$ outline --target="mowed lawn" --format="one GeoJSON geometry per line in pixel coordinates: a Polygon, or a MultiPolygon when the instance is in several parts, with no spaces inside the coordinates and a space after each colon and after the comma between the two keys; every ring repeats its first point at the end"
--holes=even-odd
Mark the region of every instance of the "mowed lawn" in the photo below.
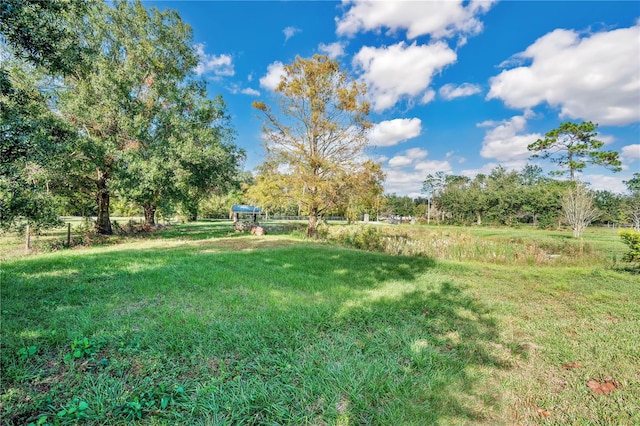
{"type": "MultiPolygon", "coordinates": [[[[640,274],[611,261],[611,252],[625,252],[615,232],[591,232],[591,260],[539,265],[443,260],[366,252],[286,235],[249,236],[232,234],[230,222],[183,225],[143,238],[118,240],[117,244],[4,259],[0,269],[2,355],[0,417],[5,424],[261,424],[357,425],[544,424],[640,424],[640,274]]],[[[481,227],[480,238],[491,238],[491,230],[481,227]]],[[[527,231],[517,230],[518,238],[527,239],[527,231]]]]}

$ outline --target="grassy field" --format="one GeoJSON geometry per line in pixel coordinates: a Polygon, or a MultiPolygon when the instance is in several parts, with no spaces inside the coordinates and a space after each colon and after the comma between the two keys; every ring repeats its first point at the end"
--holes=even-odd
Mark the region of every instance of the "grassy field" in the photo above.
{"type": "MultiPolygon", "coordinates": [[[[626,249],[613,229],[589,229],[582,242],[569,239],[570,232],[549,232],[525,229],[410,227],[385,227],[382,234],[413,241],[420,256],[402,256],[352,249],[336,243],[304,241],[298,233],[257,236],[233,234],[230,222],[200,222],[136,237],[115,237],[103,245],[24,255],[22,241],[13,235],[0,238],[0,289],[2,347],[0,417],[5,424],[202,424],[418,425],[497,424],[640,424],[640,274],[618,261],[626,249]]],[[[62,229],[56,235],[36,238],[36,246],[65,237],[62,229]]],[[[352,231],[336,227],[337,234],[352,231]]]]}

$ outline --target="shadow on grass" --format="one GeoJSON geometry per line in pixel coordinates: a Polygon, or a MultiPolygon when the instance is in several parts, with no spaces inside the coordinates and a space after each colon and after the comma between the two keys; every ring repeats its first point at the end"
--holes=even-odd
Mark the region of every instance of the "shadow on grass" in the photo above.
{"type": "Polygon", "coordinates": [[[63,253],[53,256],[25,259],[4,264],[2,274],[2,415],[16,423],[55,413],[79,397],[91,407],[86,421],[98,423],[125,421],[123,407],[161,385],[184,388],[190,397],[161,408],[160,401],[140,410],[141,417],[157,416],[169,422],[185,421],[189,423],[252,424],[296,423],[427,424],[486,421],[497,401],[482,379],[481,369],[508,368],[508,363],[491,349],[500,345],[496,326],[486,308],[461,290],[430,259],[398,257],[311,244],[237,252],[204,251],[202,245],[160,250],[119,250],[70,256],[63,253]],[[78,362],[62,363],[63,356],[73,352],[73,340],[86,337],[96,353],[82,354],[78,362]],[[35,355],[20,356],[20,348],[37,347],[35,355]],[[118,384],[108,396],[104,390],[109,382],[118,384]],[[102,368],[96,363],[98,359],[107,360],[102,368]]]}

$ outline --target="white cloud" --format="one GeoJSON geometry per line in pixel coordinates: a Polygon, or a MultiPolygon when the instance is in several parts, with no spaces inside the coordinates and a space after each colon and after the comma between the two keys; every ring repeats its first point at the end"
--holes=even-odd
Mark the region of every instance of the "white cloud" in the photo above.
{"type": "Polygon", "coordinates": [[[390,159],[388,163],[390,167],[404,167],[412,164],[414,160],[406,156],[396,155],[390,159]]]}
{"type": "Polygon", "coordinates": [[[449,161],[443,160],[428,160],[426,161],[421,161],[416,163],[414,168],[419,171],[424,172],[424,175],[429,174],[433,174],[439,171],[447,172],[451,172],[451,166],[449,161]]]}
{"type": "Polygon", "coordinates": [[[500,122],[486,121],[477,125],[480,127],[492,127],[485,135],[480,155],[485,158],[493,158],[499,161],[505,161],[526,160],[531,154],[527,148],[528,145],[543,137],[543,135],[536,133],[524,134],[520,133],[526,128],[527,118],[530,118],[532,113],[527,110],[523,116],[515,116],[510,119],[500,122]]]}
{"type": "Polygon", "coordinates": [[[424,94],[424,95],[421,100],[421,104],[426,104],[430,102],[435,98],[436,92],[432,89],[428,89],[424,94]]]}
{"type": "Polygon", "coordinates": [[[235,75],[232,56],[224,54],[218,56],[206,54],[204,50],[205,45],[201,43],[194,45],[195,51],[199,58],[199,62],[195,70],[197,75],[200,75],[213,72],[216,77],[231,76],[235,75]]]}
{"type": "Polygon", "coordinates": [[[320,43],[319,47],[319,51],[325,54],[331,58],[335,59],[344,55],[345,44],[340,42],[337,42],[329,44],[320,43]]]}
{"type": "Polygon", "coordinates": [[[405,167],[415,163],[419,160],[424,158],[428,155],[428,151],[424,150],[420,148],[412,148],[404,151],[404,155],[397,155],[392,158],[388,161],[389,166],[393,168],[401,167],[405,167]]]}
{"type": "Polygon", "coordinates": [[[480,86],[469,83],[464,83],[458,86],[454,84],[447,84],[443,86],[439,89],[440,96],[446,100],[450,100],[461,97],[465,97],[473,95],[481,92],[480,86]]]}
{"type": "Polygon", "coordinates": [[[633,144],[622,147],[621,151],[621,155],[624,161],[631,163],[640,160],[640,144],[633,144]]]}
{"type": "Polygon", "coordinates": [[[240,91],[240,93],[247,95],[254,96],[260,96],[260,92],[257,90],[250,88],[245,88],[240,91]]]}
{"type": "Polygon", "coordinates": [[[292,37],[296,34],[302,31],[301,29],[291,26],[284,28],[283,32],[285,36],[285,43],[292,37]]]}
{"type": "Polygon", "coordinates": [[[423,148],[415,147],[400,152],[387,161],[387,157],[378,157],[375,160],[385,163],[383,167],[386,177],[384,185],[385,192],[390,193],[395,193],[399,195],[407,195],[411,197],[417,197],[421,195],[422,184],[427,174],[442,171],[446,173],[451,173],[452,169],[450,162],[446,159],[442,160],[431,160],[427,159],[429,152],[423,148]]]}
{"type": "Polygon", "coordinates": [[[276,61],[268,66],[267,70],[267,74],[259,79],[260,85],[262,87],[269,90],[275,90],[279,84],[284,73],[284,66],[282,62],[276,61]]]}
{"type": "Polygon", "coordinates": [[[417,171],[407,171],[400,169],[383,169],[385,173],[386,177],[384,184],[385,193],[395,193],[399,195],[419,196],[423,182],[426,176],[425,172],[417,171]]]}
{"type": "Polygon", "coordinates": [[[610,144],[616,141],[616,137],[612,135],[598,134],[596,137],[596,139],[604,143],[605,146],[610,144]]]}
{"type": "Polygon", "coordinates": [[[451,168],[448,162],[444,161],[426,161],[424,162],[418,162],[413,170],[408,170],[400,168],[382,168],[386,175],[384,187],[386,193],[395,193],[399,195],[407,195],[411,197],[417,197],[421,195],[422,184],[427,174],[442,171],[446,173],[451,173],[451,168]]]}
{"type": "Polygon", "coordinates": [[[594,174],[590,175],[582,175],[581,181],[589,183],[590,188],[596,190],[605,190],[610,191],[616,193],[624,193],[627,189],[625,183],[624,185],[623,180],[625,180],[618,176],[610,176],[599,174],[594,174]]]}
{"type": "Polygon", "coordinates": [[[377,163],[383,163],[387,161],[388,159],[388,157],[384,155],[373,155],[369,157],[371,160],[377,163]]]}
{"type": "Polygon", "coordinates": [[[463,0],[447,1],[380,1],[372,0],[352,1],[346,0],[342,3],[350,7],[342,17],[336,19],[336,33],[340,35],[353,36],[359,32],[363,32],[388,28],[389,34],[405,28],[409,39],[428,34],[435,38],[443,38],[459,35],[466,40],[466,35],[475,35],[482,31],[482,24],[476,16],[486,12],[492,5],[494,1],[471,1],[465,5],[463,0]]]}
{"type": "Polygon", "coordinates": [[[405,152],[407,156],[414,159],[415,160],[424,158],[428,155],[428,151],[417,147],[415,148],[411,148],[406,150],[405,152]]]}
{"type": "Polygon", "coordinates": [[[362,71],[361,80],[366,83],[372,98],[373,109],[379,112],[391,107],[403,97],[421,97],[423,102],[431,100],[433,95],[429,93],[429,87],[433,75],[441,70],[447,65],[454,63],[457,58],[456,54],[445,42],[437,42],[426,45],[418,45],[414,43],[407,46],[404,41],[390,46],[376,47],[364,47],[354,56],[353,63],[355,68],[362,71]]]}
{"type": "Polygon", "coordinates": [[[394,119],[380,122],[373,127],[369,134],[369,141],[372,146],[393,146],[399,143],[415,137],[419,136],[421,132],[421,120],[417,118],[412,118],[410,119],[394,119]]]}
{"type": "Polygon", "coordinates": [[[486,99],[500,99],[512,108],[530,108],[543,103],[560,108],[560,117],[595,121],[602,125],[624,125],[640,121],[640,28],[638,24],[632,27],[597,33],[581,38],[579,33],[569,30],[558,29],[541,37],[524,51],[514,56],[516,60],[530,61],[530,65],[503,71],[498,75],[490,79],[491,89],[486,99]]]}

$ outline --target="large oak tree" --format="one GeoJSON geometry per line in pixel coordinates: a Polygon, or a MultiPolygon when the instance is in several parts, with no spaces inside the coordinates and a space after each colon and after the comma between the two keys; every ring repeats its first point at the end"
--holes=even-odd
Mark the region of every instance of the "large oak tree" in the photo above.
{"type": "Polygon", "coordinates": [[[76,151],[85,169],[76,171],[93,184],[98,208],[96,226],[97,233],[112,234],[109,212],[112,182],[123,167],[127,152],[140,150],[157,141],[149,137],[149,130],[158,127],[157,115],[165,102],[170,103],[173,90],[197,64],[197,58],[191,45],[192,35],[190,27],[182,22],[175,11],[147,10],[140,2],[132,3],[121,0],[114,2],[113,7],[97,3],[86,19],[85,43],[97,53],[92,57],[92,65],[88,70],[71,74],[66,78],[67,92],[62,99],[61,108],[64,117],[78,129],[82,143],[78,144],[76,151]]]}

